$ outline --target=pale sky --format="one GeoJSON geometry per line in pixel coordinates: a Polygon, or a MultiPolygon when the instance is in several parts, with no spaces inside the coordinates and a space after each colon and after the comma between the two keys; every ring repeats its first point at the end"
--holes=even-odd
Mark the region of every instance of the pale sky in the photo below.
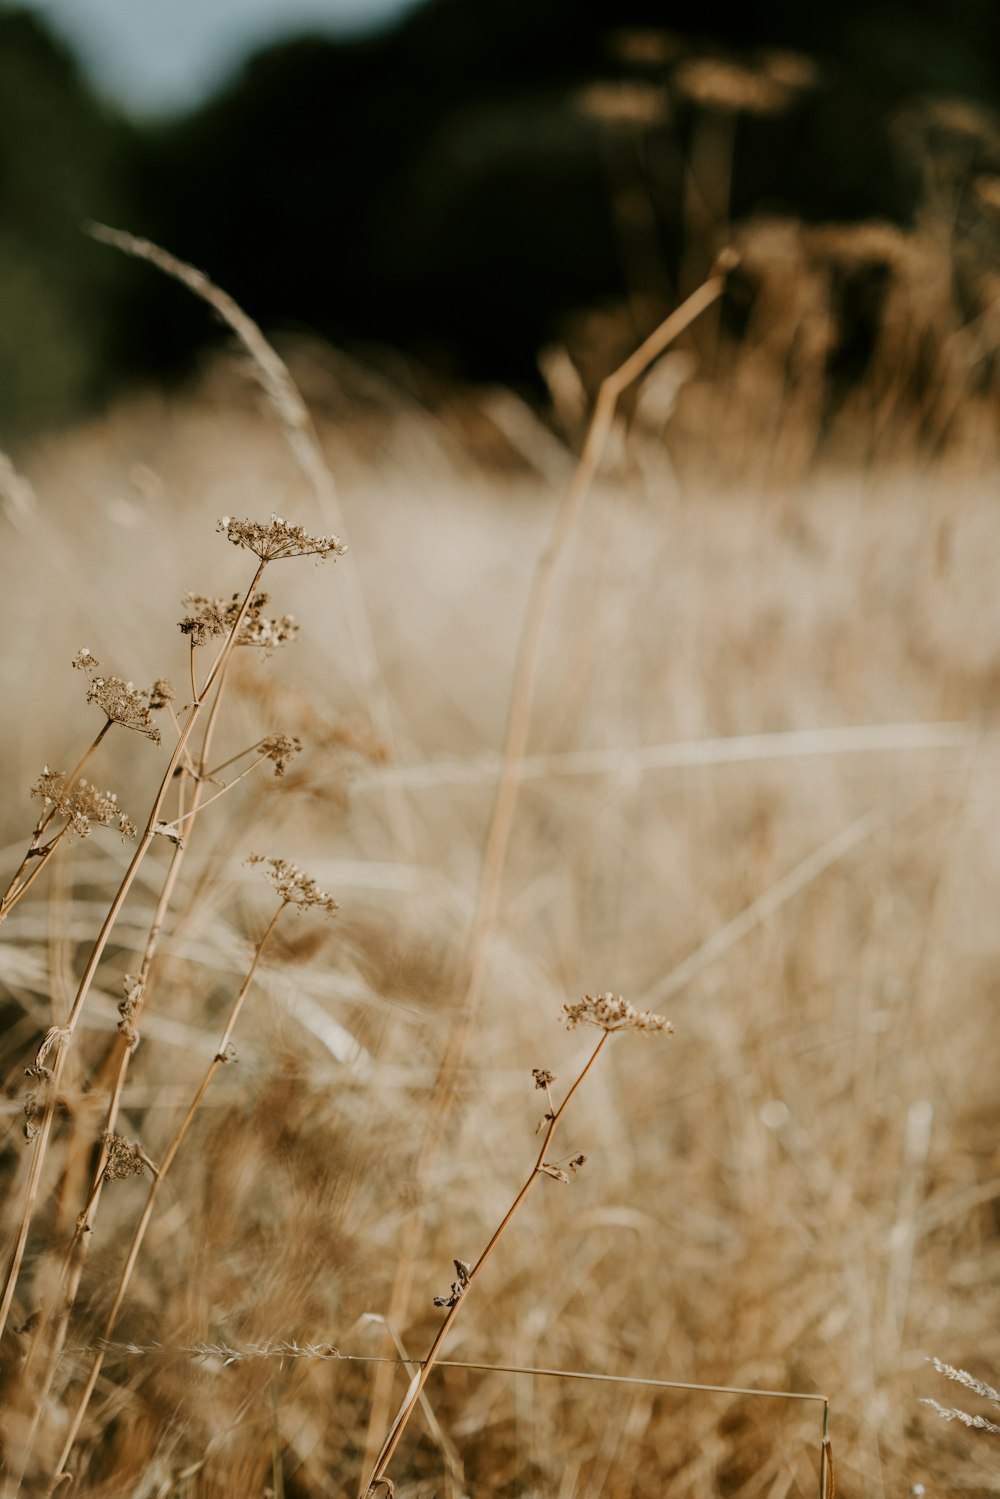
{"type": "Polygon", "coordinates": [[[310,31],[344,37],[389,24],[414,7],[419,0],[19,0],[20,5],[43,16],[55,32],[71,45],[97,88],[134,114],[148,117],[184,108],[203,99],[252,52],[274,40],[310,31]]]}

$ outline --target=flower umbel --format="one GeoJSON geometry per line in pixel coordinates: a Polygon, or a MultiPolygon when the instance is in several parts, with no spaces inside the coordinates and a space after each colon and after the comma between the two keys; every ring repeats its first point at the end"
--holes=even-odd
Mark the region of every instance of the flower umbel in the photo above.
{"type": "Polygon", "coordinates": [[[169,686],[160,679],[146,692],[136,690],[133,684],[115,676],[102,676],[98,670],[100,663],[87,648],[82,648],[73,659],[72,666],[84,671],[88,681],[87,702],[96,702],[109,720],[144,735],[157,744],[160,740],[160,732],[151,716],[150,709],[155,700],[157,706],[165,705],[164,688],[169,686]]]}
{"type": "MultiPolygon", "coordinates": [[[[240,614],[242,599],[238,593],[227,600],[188,593],[183,598],[183,605],[189,612],[180,623],[181,632],[189,636],[193,645],[202,647],[210,638],[228,635],[240,614]]],[[[294,639],[300,629],[293,617],[267,618],[263,612],[269,600],[269,594],[262,592],[255,595],[247,607],[236,640],[236,645],[261,648],[268,653],[294,639]]]]}
{"type": "Polygon", "coordinates": [[[258,746],[259,752],[274,764],[274,773],[277,778],[283,776],[289,762],[302,748],[301,741],[295,736],[276,734],[262,739],[258,746]]]}
{"type": "Polygon", "coordinates": [[[54,808],[55,814],[67,817],[72,831],[81,837],[86,837],[92,825],[109,826],[116,824],[124,838],[135,838],[136,827],[118,805],[116,796],[112,791],[102,792],[82,778],[69,791],[64,788],[64,776],[45,767],[31,789],[31,795],[42,800],[46,808],[54,808]]]}
{"type": "Polygon", "coordinates": [[[301,525],[293,525],[273,513],[268,523],[222,516],[217,527],[234,545],[250,550],[264,562],[302,556],[316,556],[323,559],[330,555],[341,555],[347,550],[335,535],[309,535],[301,525]]]}
{"type": "Polygon", "coordinates": [[[250,866],[262,866],[261,872],[284,901],[304,909],[317,908],[332,916],[339,908],[338,902],[328,893],[320,889],[312,878],[298,866],[282,858],[267,858],[261,855],[251,855],[247,861],[250,866]]]}
{"type": "Polygon", "coordinates": [[[658,1033],[672,1033],[673,1027],[669,1020],[655,1013],[637,1010],[621,996],[609,992],[596,996],[585,995],[579,1002],[562,1004],[562,1018],[570,1031],[580,1024],[590,1024],[609,1032],[632,1030],[649,1034],[658,1033]]]}

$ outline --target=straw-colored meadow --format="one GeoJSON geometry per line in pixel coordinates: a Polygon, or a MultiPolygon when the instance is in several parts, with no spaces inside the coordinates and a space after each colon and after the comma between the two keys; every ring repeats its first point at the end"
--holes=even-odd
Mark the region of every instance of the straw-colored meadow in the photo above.
{"type": "Polygon", "coordinates": [[[1000,1476],[993,1436],[942,1422],[921,1397],[957,1402],[928,1355],[990,1379],[1000,1368],[997,1214],[1000,811],[992,721],[1000,685],[995,458],[987,399],[966,402],[948,367],[923,411],[878,368],[832,438],[818,455],[823,389],[788,367],[780,319],[715,378],[706,372],[717,328],[712,311],[626,393],[571,525],[550,549],[553,522],[576,467],[589,408],[564,355],[548,359],[553,419],[500,390],[437,403],[323,348],[300,346],[288,358],[319,435],[299,442],[295,402],[276,413],[242,354],[213,363],[189,390],[124,398],[104,417],[23,447],[3,474],[4,886],[10,908],[0,933],[6,1092],[4,1493],[229,1499],[377,1494],[565,1499],[786,1499],[837,1491],[863,1496],[997,1492],[1000,1476]],[[606,993],[670,1019],[674,1033],[631,1035],[606,993]],[[446,1317],[454,1323],[418,1396],[411,1380],[446,1317]],[[479,1273],[479,1257],[527,1179],[532,1186],[479,1273]],[[559,1024],[589,994],[591,1030],[559,1024]],[[602,1040],[604,1049],[561,1115],[566,1092],[602,1040]],[[553,589],[538,611],[537,569],[549,560],[553,589]],[[79,780],[71,769],[109,721],[79,780]]]}

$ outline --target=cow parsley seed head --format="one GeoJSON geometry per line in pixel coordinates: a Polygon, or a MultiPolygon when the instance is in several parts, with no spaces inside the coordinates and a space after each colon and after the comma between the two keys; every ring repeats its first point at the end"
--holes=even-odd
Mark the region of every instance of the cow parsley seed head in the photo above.
{"type": "Polygon", "coordinates": [[[96,703],[108,719],[126,728],[140,733],[158,744],[160,740],[160,732],[149,713],[154,693],[158,701],[162,699],[165,686],[169,691],[169,685],[161,679],[145,692],[137,690],[132,683],[115,676],[106,676],[99,673],[100,662],[84,647],[73,659],[72,666],[84,671],[88,682],[87,701],[96,703]]]}
{"type": "Polygon", "coordinates": [[[672,1033],[673,1027],[665,1017],[654,1013],[637,1010],[621,996],[609,992],[596,996],[585,995],[579,1002],[562,1004],[562,1017],[568,1029],[572,1029],[581,1024],[591,1024],[607,1032],[629,1030],[639,1031],[647,1034],[662,1033],[672,1033]]]}
{"type": "Polygon", "coordinates": [[[320,889],[312,878],[298,866],[282,858],[268,858],[255,853],[246,862],[251,866],[261,866],[261,872],[284,901],[297,906],[301,909],[318,909],[332,916],[339,908],[337,901],[328,893],[320,889]]]}
{"type": "Polygon", "coordinates": [[[87,837],[93,825],[117,826],[124,838],[135,838],[137,829],[118,804],[116,795],[112,791],[102,792],[82,777],[73,788],[65,788],[63,774],[51,772],[46,766],[31,789],[31,795],[41,800],[46,807],[55,809],[55,815],[66,816],[73,832],[80,837],[87,837]]]}
{"type": "Polygon", "coordinates": [[[302,750],[301,742],[297,737],[277,734],[261,740],[258,747],[261,753],[275,765],[274,773],[276,777],[282,777],[290,760],[302,750]]]}
{"type": "MultiPolygon", "coordinates": [[[[189,613],[180,623],[181,632],[189,636],[193,645],[202,646],[211,638],[229,634],[239,616],[243,596],[235,594],[228,600],[188,593],[182,601],[189,613]]],[[[295,639],[299,628],[293,617],[267,618],[263,612],[270,597],[262,591],[254,596],[247,608],[236,639],[236,645],[261,648],[269,653],[295,639]]]]}
{"type": "Polygon", "coordinates": [[[341,555],[346,549],[335,535],[309,535],[302,526],[289,523],[279,516],[272,514],[268,523],[223,516],[216,527],[235,545],[248,549],[265,562],[301,556],[316,556],[323,559],[330,555],[341,555]]]}

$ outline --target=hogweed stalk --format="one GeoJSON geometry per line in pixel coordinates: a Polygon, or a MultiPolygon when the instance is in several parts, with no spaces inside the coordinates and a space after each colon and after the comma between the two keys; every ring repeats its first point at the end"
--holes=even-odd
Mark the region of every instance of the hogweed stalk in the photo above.
{"type": "Polygon", "coordinates": [[[130,1146],[113,1135],[105,1144],[104,1179],[148,1165],[154,1174],[144,1208],[136,1226],[84,1388],[68,1428],[48,1493],[72,1476],[65,1471],[104,1363],[108,1344],[114,1329],[163,1185],[217,1070],[235,1060],[232,1037],[264,952],[284,912],[292,905],[300,910],[315,909],[332,916],[337,910],[337,902],[300,868],[286,860],[255,855],[247,862],[264,865],[263,872],[279,895],[279,903],[254,950],[245,978],[231,1007],[219,1044],[193,1097],[159,1164],[154,1166],[138,1146],[130,1146]]]}
{"type": "MultiPolygon", "coordinates": [[[[200,688],[196,688],[156,794],[144,830],[96,938],[66,1020],[49,1028],[36,1059],[35,1070],[48,1085],[39,1123],[32,1118],[33,1157],[27,1179],[19,1222],[9,1256],[0,1306],[0,1337],[6,1327],[37,1204],[43,1168],[48,1148],[66,1056],[112,932],[142,864],[157,834],[164,833],[178,846],[182,840],[176,830],[159,819],[176,771],[190,767],[188,744],[214,686],[219,688],[247,618],[259,604],[258,586],[269,562],[313,555],[321,560],[344,551],[337,537],[330,535],[315,536],[273,514],[267,523],[223,517],[217,528],[237,547],[249,549],[258,557],[258,567],[232,618],[227,635],[200,688]]],[[[131,684],[97,675],[99,664],[88,650],[82,650],[73,662],[88,675],[88,698],[97,701],[109,719],[150,737],[160,737],[149,717],[149,707],[170,701],[163,682],[141,695],[131,684]]],[[[200,769],[207,764],[208,746],[220,702],[220,692],[216,692],[207,724],[200,769]]]]}
{"type": "MultiPolygon", "coordinates": [[[[569,1104],[612,1035],[628,1030],[649,1034],[671,1034],[673,1027],[662,1015],[637,1010],[621,997],[607,993],[562,1005],[562,1019],[569,1030],[586,1023],[600,1029],[601,1036],[558,1106],[554,1108],[550,1089],[556,1078],[548,1069],[532,1069],[535,1087],[545,1091],[548,1107],[542,1122],[546,1127],[534,1166],[476,1261],[470,1265],[458,1259],[454,1261],[456,1276],[448,1295],[434,1297],[435,1305],[445,1308],[445,1315],[418,1372],[414,1375],[367,1478],[360,1491],[360,1499],[374,1499],[380,1491],[392,1493],[392,1482],[385,1476],[388,1467],[451,1328],[470,1289],[534,1185],[544,1176],[568,1183],[569,1176],[558,1163],[548,1160],[550,1146],[569,1104]]],[[[568,1163],[572,1171],[582,1165],[586,1157],[576,1156],[568,1163]]]]}

